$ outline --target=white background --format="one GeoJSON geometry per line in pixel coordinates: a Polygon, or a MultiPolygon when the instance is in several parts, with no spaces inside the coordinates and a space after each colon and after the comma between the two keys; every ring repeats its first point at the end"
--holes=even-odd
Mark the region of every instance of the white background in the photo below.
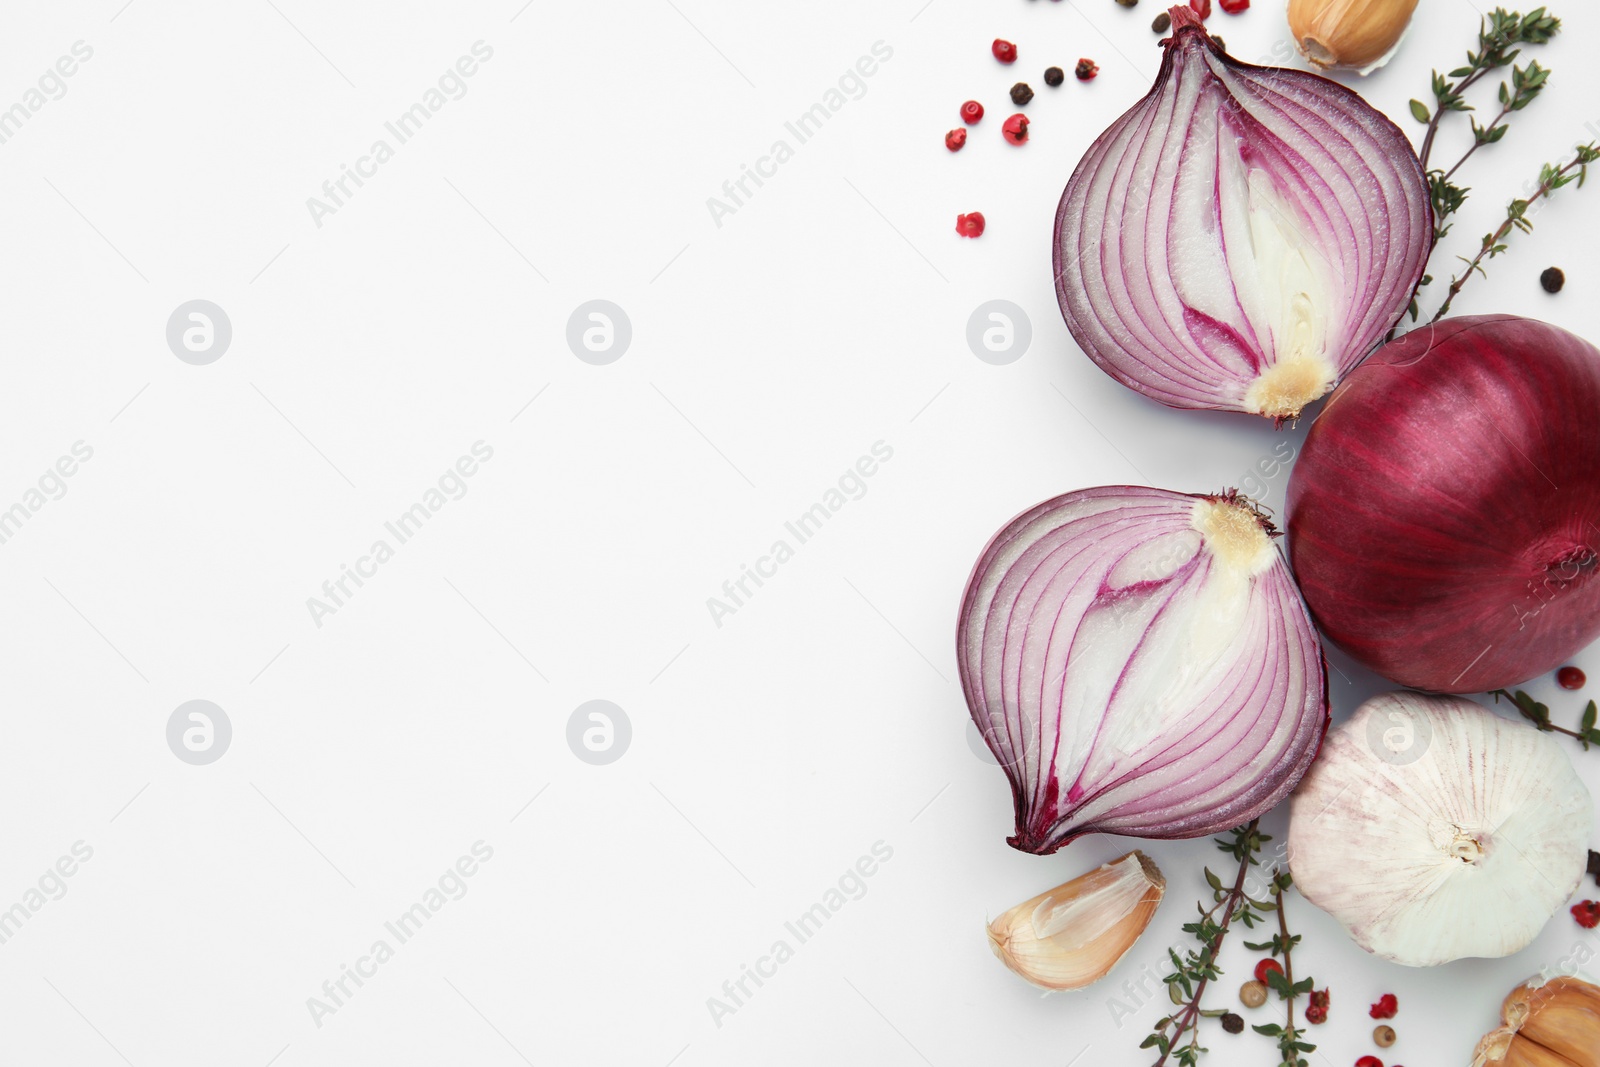
{"type": "MultiPolygon", "coordinates": [[[[94,455],[0,550],[7,742],[0,749],[0,909],[12,905],[79,839],[94,855],[0,950],[0,1061],[22,1064],[344,1064],[1145,1064],[1136,1046],[1164,1001],[1114,1022],[1116,986],[1161,963],[1219,855],[1205,842],[1150,845],[1171,886],[1152,930],[1103,987],[1043,999],[989,956],[984,919],[1129,847],[1092,838],[1044,860],[1006,847],[1012,816],[1002,772],[974,754],[951,651],[961,585],[986,536],[1025,506],[1072,488],[1125,481],[1199,492],[1237,483],[1286,435],[1241,417],[1169,412],[1121,388],[1085,360],[1061,324],[1050,280],[1050,227],[1060,190],[1090,139],[1146,89],[1159,64],[1149,0],[1131,12],[1107,0],[911,0],[790,4],[647,0],[618,4],[112,0],[84,5],[9,4],[0,16],[0,108],[82,39],[94,55],[0,152],[7,335],[0,436],[0,508],[11,506],[79,439],[94,455]],[[479,439],[494,458],[337,613],[314,625],[306,604],[479,439]],[[480,839],[494,858],[336,1013],[314,1024],[306,1003],[480,839]],[[825,528],[719,628],[705,605],[880,439],[894,454],[825,528]],[[894,854],[827,926],[719,1028],[706,1004],[880,839],[894,854]],[[305,205],[481,39],[494,57],[320,229],[305,205]],[[825,127],[719,227],[705,205],[880,40],[894,53],[825,127]],[[568,314],[594,297],[616,301],[632,319],[633,345],[609,367],[581,363],[564,342],[568,314]],[[968,314],[993,297],[1017,302],[1032,318],[1032,347],[1008,367],[979,362],[964,340],[968,314]],[[180,363],[164,340],[168,314],[195,297],[227,310],[232,347],[209,367],[180,363]],[[166,747],[168,715],[196,697],[225,708],[235,736],[219,762],[191,767],[166,747]],[[626,709],[634,738],[621,760],[591,767],[568,750],[567,717],[596,697],[626,709]],[[1034,84],[1032,142],[1016,150],[998,137],[1015,79],[1034,84]],[[990,110],[961,154],[941,145],[968,96],[990,110]],[[996,35],[1018,42],[1022,60],[1003,69],[987,51],[996,35]],[[956,213],[985,212],[984,238],[957,238],[956,213]],[[1079,55],[1102,66],[1092,85],[1069,77],[1079,55]],[[1067,86],[1043,86],[1048,64],[1069,69],[1067,86]]],[[[1513,982],[1569,954],[1583,935],[1564,913],[1519,957],[1415,972],[1369,960],[1325,917],[1296,898],[1297,969],[1333,989],[1316,1064],[1345,1065],[1371,1050],[1366,1005],[1387,990],[1403,1001],[1392,1063],[1460,1064],[1513,982]]],[[[1491,226],[1522,182],[1600,126],[1599,11],[1567,1],[1568,32],[1538,55],[1555,73],[1545,96],[1463,172],[1476,194],[1434,273],[1491,226]]],[[[1594,336],[1596,192],[1565,190],[1456,308],[1531,314],[1594,336]],[[1550,262],[1567,268],[1568,291],[1551,299],[1535,280],[1550,262]]],[[[1404,104],[1473,45],[1478,10],[1465,0],[1424,0],[1400,56],[1360,88],[1415,135],[1404,104]]],[[[1286,36],[1281,2],[1211,21],[1241,58],[1264,57],[1286,36]]],[[[1213,1063],[1271,1063],[1268,1039],[1212,1032],[1213,1063]]],[[[1336,715],[1382,686],[1334,652],[1336,715]]],[[[1582,703],[1537,681],[1562,722],[1582,703]]],[[[1463,149],[1464,118],[1441,139],[1440,160],[1463,149]]],[[[1571,750],[1593,788],[1600,758],[1571,750]]]]}

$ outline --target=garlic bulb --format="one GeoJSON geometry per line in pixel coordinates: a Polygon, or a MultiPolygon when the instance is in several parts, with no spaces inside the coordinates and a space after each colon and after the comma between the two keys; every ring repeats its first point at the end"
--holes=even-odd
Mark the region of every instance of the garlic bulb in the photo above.
{"type": "Polygon", "coordinates": [[[1321,68],[1351,69],[1365,75],[1384,65],[1392,57],[1410,22],[1418,0],[1290,0],[1288,11],[1289,25],[1299,51],[1314,65],[1321,68]]]}
{"type": "Polygon", "coordinates": [[[1341,922],[1361,948],[1408,966],[1431,966],[1466,957],[1503,957],[1526,947],[1577,887],[1585,871],[1592,818],[1592,800],[1564,751],[1550,736],[1460,698],[1397,692],[1372,698],[1329,736],[1322,752],[1292,797],[1288,863],[1302,895],[1341,922]]]}
{"type": "Polygon", "coordinates": [[[1503,1025],[1479,1041],[1471,1067],[1600,1067],[1600,987],[1573,977],[1562,976],[1545,981],[1533,979],[1510,992],[1502,1006],[1503,1025]]]}
{"type": "Polygon", "coordinates": [[[1165,880],[1149,857],[1137,850],[1008,910],[989,925],[988,934],[992,950],[1007,967],[1034,985],[1049,990],[1080,989],[1104,977],[1129,950],[1147,928],[1164,894],[1165,880]]]}

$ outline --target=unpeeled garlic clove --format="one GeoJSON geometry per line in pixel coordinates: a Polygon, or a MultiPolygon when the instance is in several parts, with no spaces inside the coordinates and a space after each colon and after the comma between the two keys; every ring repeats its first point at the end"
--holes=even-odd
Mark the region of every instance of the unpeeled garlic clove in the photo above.
{"type": "Polygon", "coordinates": [[[1289,25],[1299,51],[1314,65],[1321,68],[1351,69],[1366,74],[1387,62],[1407,29],[1418,0],[1290,0],[1288,7],[1289,25]]]}
{"type": "Polygon", "coordinates": [[[1151,922],[1164,893],[1165,879],[1147,855],[1136,850],[1008,910],[989,924],[988,935],[993,952],[1007,967],[1036,986],[1049,990],[1079,990],[1105,976],[1131,948],[1151,922]]]}
{"type": "Polygon", "coordinates": [[[1481,1039],[1475,1051],[1471,1067],[1600,1067],[1600,987],[1573,977],[1560,977],[1544,981],[1533,979],[1511,991],[1502,1005],[1503,1025],[1481,1039]]]}

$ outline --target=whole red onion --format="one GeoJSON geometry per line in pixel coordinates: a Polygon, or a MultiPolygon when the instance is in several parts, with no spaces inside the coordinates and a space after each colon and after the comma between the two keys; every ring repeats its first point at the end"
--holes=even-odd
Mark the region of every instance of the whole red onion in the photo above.
{"type": "Polygon", "coordinates": [[[1305,600],[1323,633],[1365,665],[1401,684],[1439,692],[1466,693],[1507,687],[1554,668],[1600,635],[1600,351],[1558,327],[1525,318],[1496,315],[1456,318],[1414,331],[1380,349],[1337,388],[1308,434],[1287,491],[1290,559],[1305,600]]]}

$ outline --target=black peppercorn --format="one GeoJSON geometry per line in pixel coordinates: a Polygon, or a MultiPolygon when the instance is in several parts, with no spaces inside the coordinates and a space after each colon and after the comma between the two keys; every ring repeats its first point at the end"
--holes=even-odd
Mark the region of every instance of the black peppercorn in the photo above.
{"type": "Polygon", "coordinates": [[[1064,71],[1059,67],[1052,66],[1046,69],[1043,76],[1046,84],[1051,87],[1057,87],[1064,83],[1064,71]]]}
{"type": "Polygon", "coordinates": [[[1122,6],[1131,8],[1137,5],[1138,0],[1117,0],[1117,3],[1122,6]]]}
{"type": "Polygon", "coordinates": [[[1230,1012],[1225,1014],[1221,1018],[1221,1023],[1224,1030],[1231,1034],[1237,1034],[1242,1032],[1244,1028],[1244,1020],[1236,1014],[1230,1012]]]}
{"type": "Polygon", "coordinates": [[[1015,106],[1024,106],[1035,96],[1032,90],[1025,82],[1017,82],[1010,90],[1010,96],[1015,106]]]}
{"type": "Polygon", "coordinates": [[[1152,30],[1156,33],[1166,33],[1170,28],[1171,23],[1169,13],[1163,12],[1156,16],[1152,23],[1152,30]]]}
{"type": "Polygon", "coordinates": [[[1549,267],[1540,274],[1540,283],[1546,292],[1554,294],[1560,292],[1564,285],[1564,273],[1559,267],[1549,267]]]}
{"type": "Polygon", "coordinates": [[[1588,854],[1587,872],[1596,879],[1597,883],[1600,883],[1600,852],[1591,850],[1588,854]]]}

